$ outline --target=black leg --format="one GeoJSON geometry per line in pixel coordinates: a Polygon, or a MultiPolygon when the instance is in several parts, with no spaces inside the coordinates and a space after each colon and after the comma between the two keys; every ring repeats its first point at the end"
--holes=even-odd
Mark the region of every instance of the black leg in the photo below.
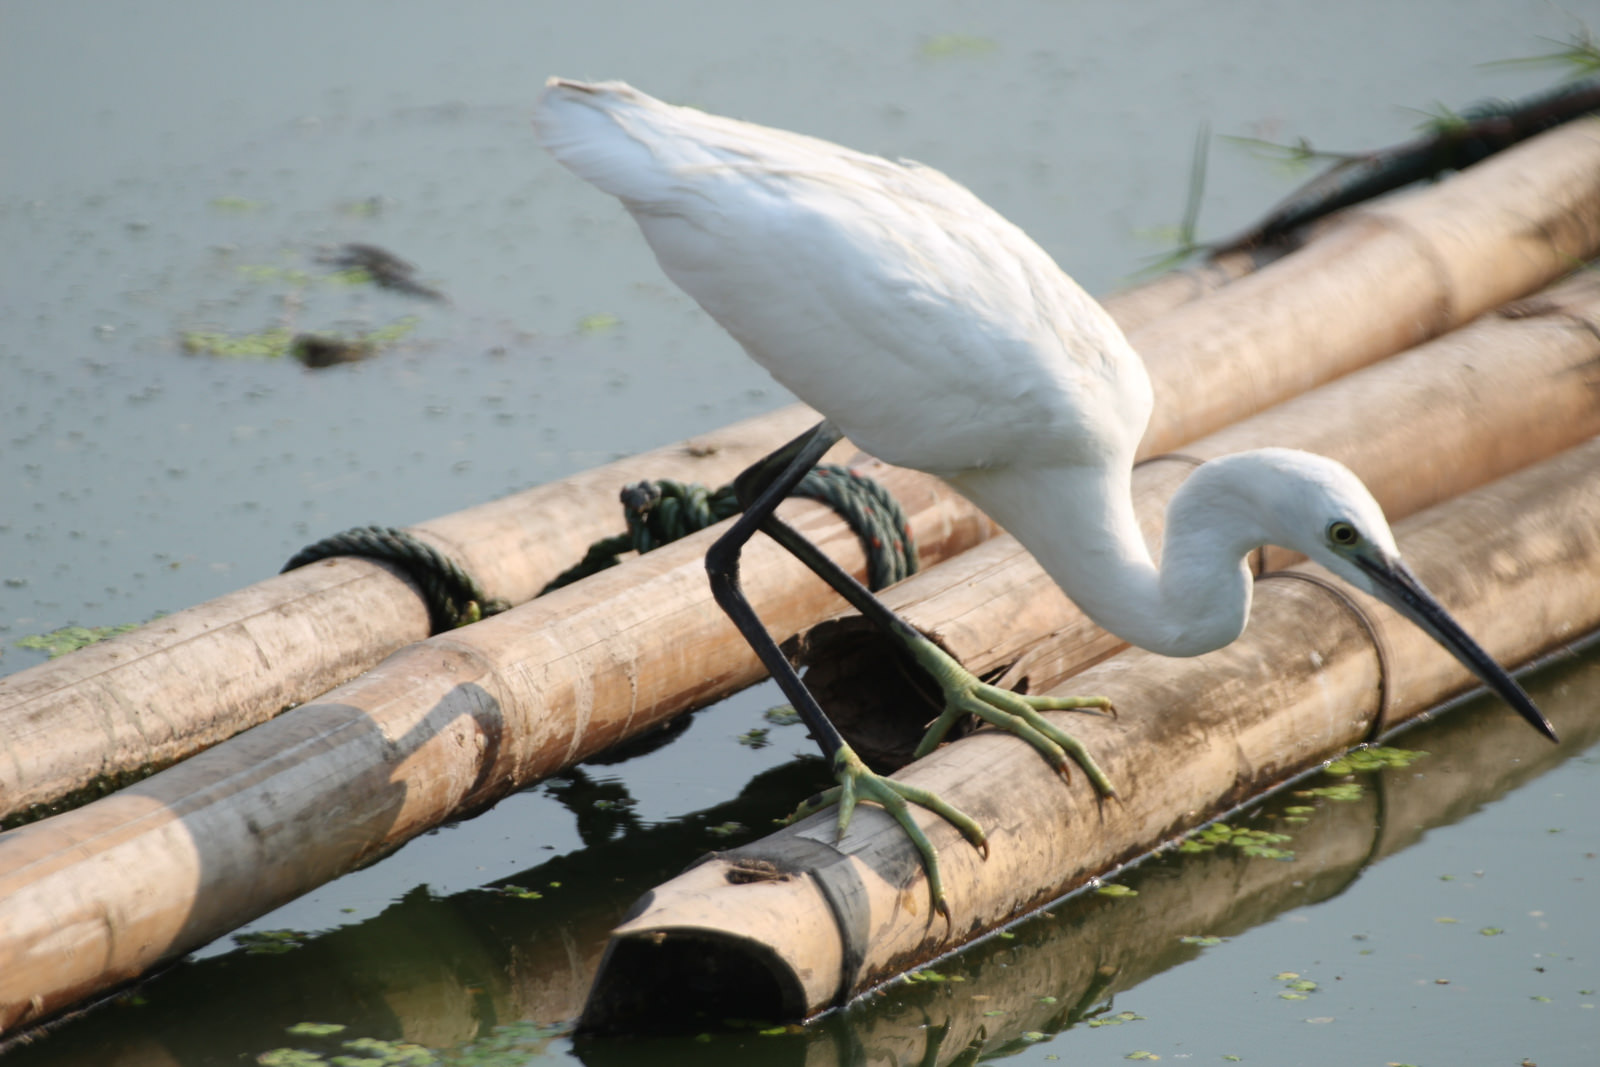
{"type": "MultiPolygon", "coordinates": [[[[773,512],[842,435],[836,427],[824,421],[747,470],[738,481],[742,501],[747,489],[758,490],[738,520],[713,544],[705,559],[714,598],[740,631],[813,734],[825,756],[832,760],[845,745],[837,730],[826,717],[744,595],[739,580],[740,555],[745,544],[770,519],[776,520],[773,512]]],[[[814,556],[827,559],[808,542],[800,538],[814,556]]],[[[801,560],[816,569],[811,560],[802,555],[801,560]]]]}
{"type": "Polygon", "coordinates": [[[928,791],[875,774],[850,749],[782,653],[741,590],[738,571],[741,550],[758,529],[768,532],[854,603],[872,604],[871,617],[891,620],[892,628],[910,633],[930,649],[935,647],[883,607],[870,593],[798,533],[773,515],[777,506],[842,435],[826,421],[764,459],[738,480],[743,500],[754,494],[744,513],[707,553],[707,567],[715,599],[738,627],[814,735],[840,784],[801,807],[798,816],[838,803],[838,834],[843,837],[859,798],[880,804],[900,824],[922,856],[934,909],[949,921],[950,915],[942,887],[937,851],[909,811],[911,803],[925,808],[952,824],[972,845],[987,855],[987,842],[981,827],[964,813],[928,791]]]}

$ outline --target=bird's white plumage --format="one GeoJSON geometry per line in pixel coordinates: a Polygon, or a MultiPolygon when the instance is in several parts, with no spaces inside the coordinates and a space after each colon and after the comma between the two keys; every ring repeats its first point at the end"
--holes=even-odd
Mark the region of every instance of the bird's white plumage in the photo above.
{"type": "Polygon", "coordinates": [[[942,475],[1013,534],[1094,621],[1134,644],[1169,655],[1193,655],[1221,647],[1239,635],[1249,614],[1251,585],[1244,557],[1259,544],[1278,544],[1304,553],[1416,619],[1538,725],[1544,721],[1532,704],[1421,588],[1401,562],[1380,508],[1354,474],[1331,460],[1291,450],[1266,448],[1202,464],[1172,500],[1159,569],[1144,544],[1131,503],[1131,466],[1152,405],[1146,370],[1113,321],[1034,242],[965,189],[931,168],[867,155],[820,140],[665,104],[618,82],[587,84],[551,79],[536,109],[535,128],[546,147],[579,176],[620,199],[638,222],[666,272],[790,390],[825,414],[858,445],[888,461],[942,475]]]}
{"type": "Polygon", "coordinates": [[[622,200],[639,224],[665,271],[785,386],[832,419],[856,444],[890,462],[943,474],[1028,460],[1099,464],[1129,463],[1149,415],[1151,393],[1145,370],[1107,314],[1029,238],[962,187],[929,167],[874,157],[815,139],[665,104],[618,82],[588,85],[552,80],[540,102],[534,125],[543,144],[577,175],[622,200]]]}

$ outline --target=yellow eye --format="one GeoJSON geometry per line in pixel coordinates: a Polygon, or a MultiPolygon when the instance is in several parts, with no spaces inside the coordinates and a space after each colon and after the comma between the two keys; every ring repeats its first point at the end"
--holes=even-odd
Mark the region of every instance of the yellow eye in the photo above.
{"type": "Polygon", "coordinates": [[[1336,546],[1348,547],[1354,545],[1361,539],[1359,533],[1351,523],[1340,520],[1331,523],[1327,529],[1327,537],[1330,543],[1336,546]]]}

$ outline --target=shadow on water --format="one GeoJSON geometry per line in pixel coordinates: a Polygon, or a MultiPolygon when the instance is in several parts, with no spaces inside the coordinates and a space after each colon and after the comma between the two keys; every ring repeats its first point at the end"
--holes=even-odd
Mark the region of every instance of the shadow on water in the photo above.
{"type": "MultiPolygon", "coordinates": [[[[1117,879],[1137,895],[1078,894],[932,967],[916,980],[895,982],[804,1028],[711,1018],[687,1020],[684,1038],[580,1040],[570,1051],[588,1065],[746,1062],[757,1052],[764,1063],[961,1064],[1005,1056],[1072,1028],[1117,1024],[1116,996],[1203,953],[1208,945],[1342,893],[1373,864],[1416,843],[1429,829],[1450,825],[1600,741],[1600,717],[1590,713],[1600,686],[1600,657],[1592,646],[1585,655],[1552,663],[1532,678],[1530,688],[1567,739],[1555,749],[1487,699],[1409,731],[1395,743],[1430,754],[1423,764],[1340,777],[1314,776],[1229,819],[1230,825],[1290,834],[1293,861],[1249,856],[1231,846],[1198,853],[1162,852],[1117,879]],[[1354,783],[1339,796],[1306,796],[1307,788],[1354,783]]],[[[438,898],[420,885],[370,920],[304,938],[302,946],[280,954],[233,953],[180,964],[136,991],[12,1052],[7,1064],[232,1064],[286,1044],[333,1058],[352,1037],[405,1041],[466,1056],[497,1028],[524,1019],[556,1025],[576,1017],[611,928],[642,893],[705,853],[710,828],[736,823],[749,828],[728,844],[753,836],[826,780],[820,760],[803,759],[760,774],[733,801],[665,823],[644,826],[634,819],[589,824],[589,846],[487,887],[438,898]],[[285,1034],[286,1028],[305,1021],[340,1022],[346,1029],[327,1038],[285,1034]]],[[[516,1044],[510,1062],[568,1054],[566,1040],[553,1025],[516,1044]]],[[[549,788],[578,810],[609,788],[579,775],[549,788]]]]}

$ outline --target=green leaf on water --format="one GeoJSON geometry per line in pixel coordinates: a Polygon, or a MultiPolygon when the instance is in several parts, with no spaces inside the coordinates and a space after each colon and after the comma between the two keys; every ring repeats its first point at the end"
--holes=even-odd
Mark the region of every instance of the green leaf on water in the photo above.
{"type": "Polygon", "coordinates": [[[23,637],[15,641],[17,647],[46,652],[51,659],[93,644],[115,635],[131,631],[141,624],[127,623],[118,625],[95,627],[67,626],[41,635],[32,635],[23,637]]]}

